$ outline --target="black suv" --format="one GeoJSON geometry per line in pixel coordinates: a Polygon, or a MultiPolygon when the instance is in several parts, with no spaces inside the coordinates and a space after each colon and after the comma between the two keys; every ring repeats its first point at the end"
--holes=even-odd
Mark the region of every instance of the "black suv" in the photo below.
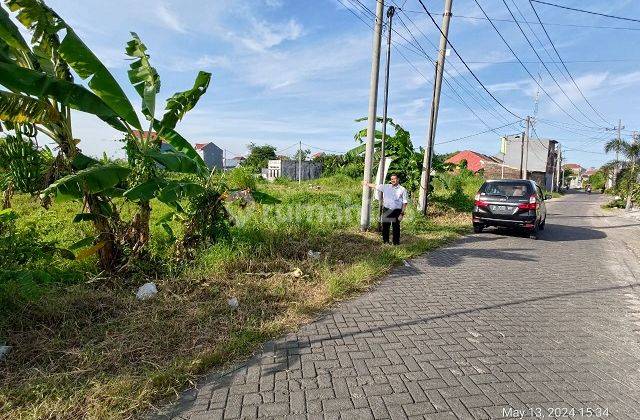
{"type": "Polygon", "coordinates": [[[477,234],[489,226],[500,226],[525,229],[529,232],[531,238],[536,239],[539,231],[544,229],[546,220],[546,210],[545,201],[552,197],[544,196],[542,190],[533,180],[511,179],[508,180],[488,180],[481,187],[475,197],[474,209],[472,214],[474,230],[477,234]]]}

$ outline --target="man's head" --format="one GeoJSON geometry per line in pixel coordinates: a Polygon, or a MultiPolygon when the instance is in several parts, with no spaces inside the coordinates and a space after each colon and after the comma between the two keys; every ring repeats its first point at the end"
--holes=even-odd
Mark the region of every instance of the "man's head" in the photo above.
{"type": "Polygon", "coordinates": [[[399,184],[399,178],[397,174],[392,174],[390,177],[390,184],[394,186],[399,184]]]}

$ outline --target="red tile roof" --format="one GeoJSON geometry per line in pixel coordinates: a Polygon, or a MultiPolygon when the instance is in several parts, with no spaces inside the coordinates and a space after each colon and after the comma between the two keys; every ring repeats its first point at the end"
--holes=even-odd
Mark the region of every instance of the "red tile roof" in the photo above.
{"type": "Polygon", "coordinates": [[[197,150],[201,150],[205,148],[209,143],[196,143],[195,145],[195,149],[197,150]]]}
{"type": "Polygon", "coordinates": [[[446,163],[459,164],[462,160],[466,160],[468,169],[474,172],[476,172],[484,168],[487,163],[502,163],[498,158],[473,151],[469,150],[464,150],[446,160],[446,163]]]}

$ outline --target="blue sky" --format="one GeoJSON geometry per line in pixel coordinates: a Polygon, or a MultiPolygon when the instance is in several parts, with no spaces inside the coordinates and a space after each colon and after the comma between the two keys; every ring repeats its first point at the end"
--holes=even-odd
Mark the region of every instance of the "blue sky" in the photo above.
{"type": "MultiPolygon", "coordinates": [[[[162,98],[190,86],[199,69],[213,73],[212,85],[197,107],[177,127],[192,142],[214,141],[233,155],[246,153],[247,143],[271,144],[283,150],[300,140],[318,150],[344,151],[354,146],[353,133],[362,126],[353,120],[366,114],[371,60],[371,30],[352,13],[371,21],[353,0],[110,0],[48,0],[48,4],[69,22],[124,85],[128,86],[124,48],[131,30],[137,32],[146,44],[162,79],[162,98]]],[[[568,100],[540,65],[534,63],[537,59],[514,23],[498,21],[496,25],[535,76],[541,70],[543,86],[562,108],[584,124],[573,121],[541,92],[537,116],[536,133],[541,137],[558,138],[564,147],[588,151],[566,151],[567,160],[595,166],[613,158],[602,154],[602,138],[611,137],[597,127],[614,126],[620,117],[627,130],[640,129],[639,100],[640,76],[639,31],[548,25],[547,30],[580,88],[608,123],[599,119],[554,62],[547,65],[572,101],[568,100]],[[591,119],[591,123],[571,105],[571,101],[591,119]]],[[[450,40],[480,79],[504,105],[518,115],[533,114],[537,86],[514,59],[487,21],[473,18],[483,16],[472,0],[454,0],[450,40]]],[[[425,143],[434,66],[424,57],[408,50],[415,47],[394,33],[397,50],[393,50],[389,115],[410,131],[415,146],[425,143]],[[401,51],[411,63],[404,60],[397,51],[401,51]]],[[[452,52],[448,59],[449,82],[489,127],[496,127],[516,120],[490,100],[452,52]]],[[[436,142],[443,142],[488,129],[467,108],[454,100],[456,93],[444,85],[436,142]]],[[[116,133],[97,119],[77,114],[75,133],[86,153],[122,155],[116,133]]],[[[413,12],[421,10],[417,0],[395,0],[404,10],[399,15],[430,56],[434,57],[439,34],[425,14],[413,12]]],[[[543,21],[553,23],[640,28],[640,24],[581,14],[539,4],[535,5],[543,21]]],[[[640,1],[557,0],[565,5],[618,15],[640,18],[640,1]]],[[[495,155],[499,148],[498,134],[491,132],[473,138],[437,145],[437,152],[471,149],[495,155]]],[[[491,18],[511,18],[502,0],[479,0],[491,18]]],[[[519,18],[515,3],[528,20],[536,20],[528,0],[505,0],[519,18]]],[[[544,60],[552,61],[526,25],[522,25],[544,60]]],[[[554,54],[538,24],[531,27],[550,53],[554,54]]],[[[431,10],[441,15],[443,1],[424,1],[431,10]]],[[[508,135],[523,129],[517,124],[496,131],[508,135]]],[[[395,29],[409,41],[414,41],[397,19],[395,29]]],[[[361,0],[370,9],[375,9],[375,0],[361,0]]],[[[129,96],[138,100],[132,89],[129,96]]]]}

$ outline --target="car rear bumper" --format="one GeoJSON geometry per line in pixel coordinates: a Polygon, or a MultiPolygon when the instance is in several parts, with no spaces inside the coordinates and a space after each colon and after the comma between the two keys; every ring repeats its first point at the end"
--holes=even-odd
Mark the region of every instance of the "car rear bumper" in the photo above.
{"type": "Polygon", "coordinates": [[[474,214],[472,220],[474,224],[479,224],[497,226],[501,226],[517,228],[530,228],[528,229],[535,228],[536,218],[518,219],[507,219],[499,218],[485,217],[478,215],[474,214]]]}

